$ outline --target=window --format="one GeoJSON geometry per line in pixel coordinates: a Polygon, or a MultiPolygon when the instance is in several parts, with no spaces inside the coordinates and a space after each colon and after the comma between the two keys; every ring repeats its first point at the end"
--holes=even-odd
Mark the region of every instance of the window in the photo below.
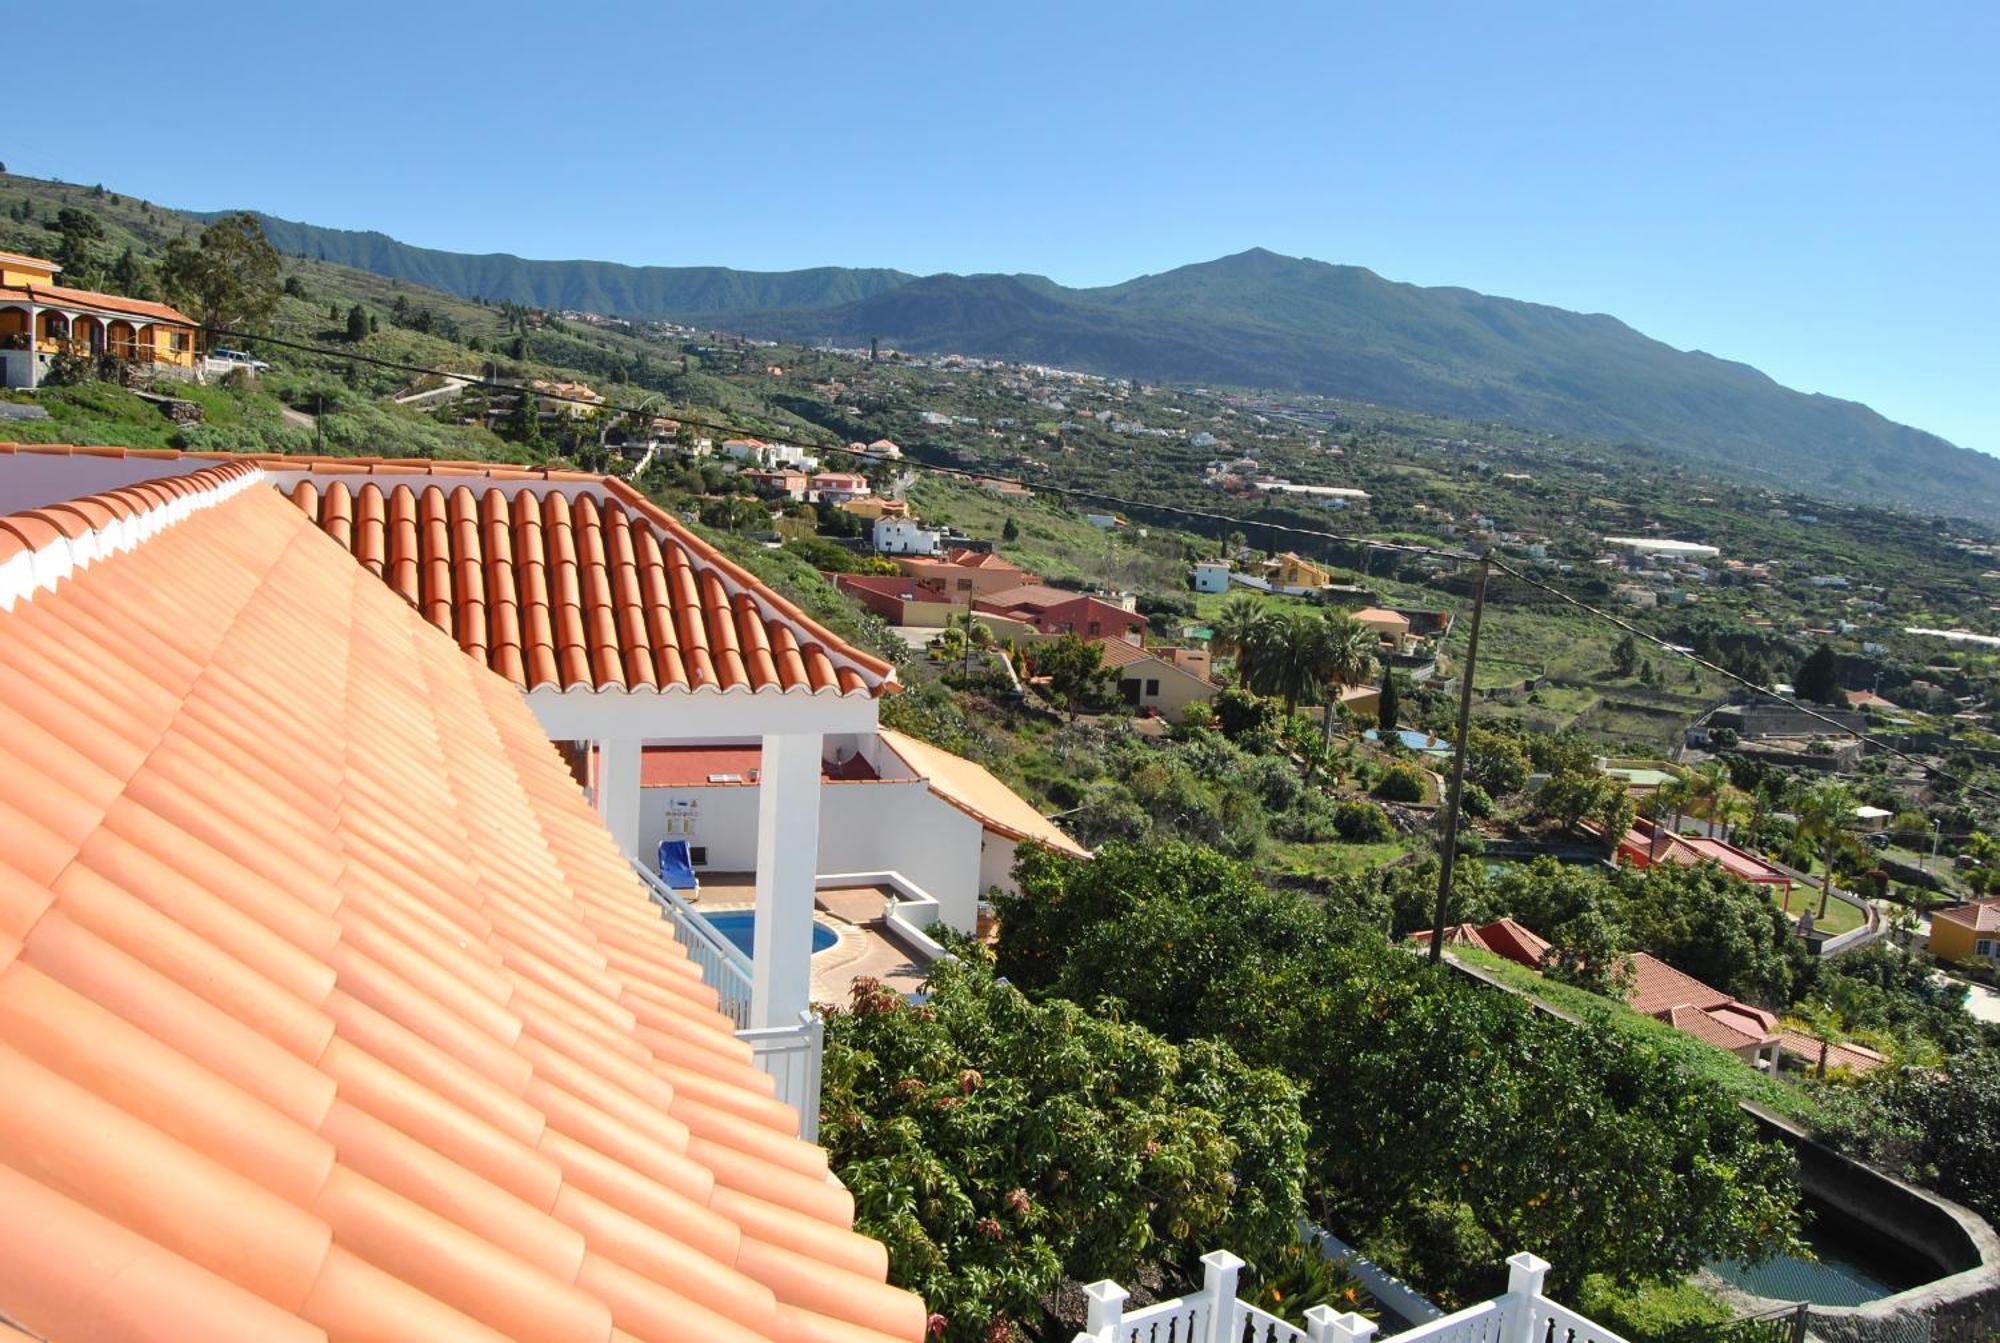
{"type": "Polygon", "coordinates": [[[1994,957],[1996,944],[1994,939],[1986,939],[1982,938],[1975,943],[1975,955],[1989,959],[1994,957]]]}
{"type": "Polygon", "coordinates": [[[972,580],[962,578],[957,581],[957,589],[961,591],[968,591],[972,589],[973,585],[972,580]]]}
{"type": "Polygon", "coordinates": [[[690,863],[694,866],[706,866],[708,862],[706,846],[690,846],[690,863]]]}
{"type": "Polygon", "coordinates": [[[1148,678],[1145,683],[1145,694],[1149,697],[1157,697],[1160,692],[1160,684],[1158,679],[1154,678],[1148,678]]]}
{"type": "Polygon", "coordinates": [[[1091,621],[1088,625],[1088,633],[1093,636],[1100,634],[1100,622],[1096,621],[1091,621]]]}
{"type": "Polygon", "coordinates": [[[1140,682],[1136,679],[1122,680],[1120,685],[1121,693],[1124,700],[1128,705],[1137,706],[1141,699],[1140,682]]]}

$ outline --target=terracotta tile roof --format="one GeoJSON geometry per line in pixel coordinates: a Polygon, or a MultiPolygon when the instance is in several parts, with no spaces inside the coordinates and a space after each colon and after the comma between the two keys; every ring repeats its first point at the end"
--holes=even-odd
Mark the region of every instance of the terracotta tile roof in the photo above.
{"type": "Polygon", "coordinates": [[[845,643],[620,480],[591,474],[480,462],[144,452],[132,449],[0,444],[0,451],[121,457],[162,471],[199,463],[235,461],[261,467],[332,537],[474,656],[520,687],[662,689],[880,695],[896,687],[892,664],[845,643]]]}
{"type": "Polygon", "coordinates": [[[1739,1019],[1682,1004],[1657,1014],[1678,1030],[1717,1047],[1733,1051],[1763,1043],[1766,1037],[1744,1028],[1739,1019]]]}
{"type": "Polygon", "coordinates": [[[1017,841],[1031,841],[1077,857],[1089,858],[1089,852],[992,774],[978,764],[890,729],[880,729],[880,738],[940,798],[979,822],[987,829],[1017,841]]]}
{"type": "Polygon", "coordinates": [[[1000,590],[977,598],[978,604],[1001,611],[1021,609],[1041,611],[1076,600],[1081,594],[1037,584],[1028,584],[1000,590]]]}
{"type": "MultiPolygon", "coordinates": [[[[1552,948],[1550,943],[1511,918],[1503,918],[1482,926],[1463,923],[1446,928],[1445,945],[1465,945],[1479,948],[1537,970],[1542,969],[1544,956],[1552,948]]],[[[1427,947],[1432,935],[1429,929],[1414,931],[1408,940],[1427,947]]]]}
{"type": "MultiPolygon", "coordinates": [[[[1869,1071],[1887,1062],[1887,1056],[1865,1046],[1849,1042],[1833,1043],[1828,1050],[1828,1069],[1839,1068],[1858,1073],[1869,1071]]],[[[1811,1068],[1817,1068],[1821,1047],[1820,1039],[1807,1033],[1790,1029],[1783,1029],[1778,1032],[1781,1050],[1811,1068]]]]}
{"type": "Polygon", "coordinates": [[[48,285],[0,286],[0,302],[31,302],[53,306],[88,309],[111,314],[143,317],[190,327],[196,325],[193,318],[166,304],[91,291],[48,285]]]}
{"type": "Polygon", "coordinates": [[[1646,1015],[1656,1015],[1668,1008],[1684,1005],[1711,1009],[1731,1001],[1729,995],[1703,983],[1648,953],[1636,952],[1630,955],[1633,971],[1632,985],[1627,996],[1628,1006],[1646,1015]]]}
{"type": "Polygon", "coordinates": [[[0,519],[0,711],[0,1277],[0,1316],[41,1338],[106,1340],[808,1340],[920,1339],[922,1303],[884,1284],[884,1250],[851,1230],[852,1202],[738,1041],[514,687],[469,659],[239,462],[0,519]]]}
{"type": "Polygon", "coordinates": [[[1116,636],[1104,636],[1092,640],[1102,651],[1103,665],[1111,667],[1122,667],[1145,661],[1165,662],[1154,652],[1116,636]]]}
{"type": "Polygon", "coordinates": [[[2000,932],[2000,899],[1978,901],[1935,912],[1932,916],[1933,920],[1941,919],[1970,928],[1976,932],[2000,932]]]}

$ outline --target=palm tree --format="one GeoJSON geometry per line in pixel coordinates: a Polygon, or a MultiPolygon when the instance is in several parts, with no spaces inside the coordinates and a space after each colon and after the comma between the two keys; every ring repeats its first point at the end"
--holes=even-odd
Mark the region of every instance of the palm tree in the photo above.
{"type": "Polygon", "coordinates": [[[1283,698],[1287,719],[1295,713],[1298,702],[1307,690],[1328,680],[1333,656],[1332,628],[1320,614],[1299,608],[1281,612],[1267,611],[1258,621],[1247,643],[1250,666],[1245,678],[1251,689],[1283,698]]]}
{"type": "Polygon", "coordinates": [[[1714,803],[1713,820],[1723,828],[1723,838],[1726,843],[1732,843],[1742,824],[1753,815],[1753,805],[1739,794],[1725,793],[1714,803]]]}
{"type": "Polygon", "coordinates": [[[1680,820],[1690,797],[1690,785],[1685,776],[1674,776],[1667,779],[1655,788],[1649,800],[1649,809],[1654,821],[1653,853],[1657,857],[1663,846],[1670,846],[1674,835],[1678,834],[1680,820]]]}
{"type": "Polygon", "coordinates": [[[1713,822],[1717,820],[1718,806],[1729,788],[1729,777],[1726,769],[1719,761],[1707,761],[1685,775],[1685,804],[1688,814],[1713,822]]]}
{"type": "Polygon", "coordinates": [[[1325,618],[1327,629],[1327,675],[1330,691],[1327,697],[1322,726],[1322,740],[1330,743],[1336,706],[1340,699],[1340,688],[1363,683],[1373,672],[1380,645],[1380,636],[1343,613],[1330,613],[1325,618]]]}
{"type": "Polygon", "coordinates": [[[1827,911],[1832,884],[1835,853],[1846,838],[1846,827],[1852,817],[1855,804],[1851,793],[1845,785],[1829,780],[1814,784],[1802,790],[1792,801],[1798,836],[1816,846],[1823,865],[1822,896],[1816,918],[1823,919],[1827,911]]]}
{"type": "Polygon", "coordinates": [[[1247,680],[1246,655],[1256,635],[1258,625],[1267,610],[1264,604],[1246,593],[1237,593],[1223,604],[1213,624],[1213,642],[1236,658],[1240,678],[1247,680]]]}

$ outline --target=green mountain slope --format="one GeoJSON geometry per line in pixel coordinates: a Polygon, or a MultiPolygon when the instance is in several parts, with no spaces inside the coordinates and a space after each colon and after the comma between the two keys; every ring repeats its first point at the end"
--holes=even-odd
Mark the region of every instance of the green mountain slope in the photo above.
{"type": "MultiPolygon", "coordinates": [[[[788,272],[749,272],[720,267],[638,267],[606,262],[528,260],[508,254],[465,254],[408,245],[378,232],[325,228],[255,213],[275,247],[288,254],[373,272],[465,297],[558,310],[568,309],[643,318],[756,309],[832,306],[865,299],[913,278],[899,271],[824,267],[788,272]]],[[[226,212],[192,212],[196,218],[211,220],[226,212]]]]}
{"type": "Polygon", "coordinates": [[[1858,403],[1792,391],[1747,365],[1667,346],[1614,319],[1462,290],[1394,283],[1362,268],[1287,257],[1260,249],[1096,289],[1069,289],[1037,275],[937,275],[918,279],[897,271],[830,268],[771,273],[476,256],[412,247],[378,234],[333,230],[265,218],[279,248],[468,296],[639,317],[688,320],[783,339],[863,344],[873,337],[912,351],[961,351],[1147,379],[1290,389],[1655,448],[1671,458],[1790,490],[1933,510],[2000,518],[2000,461],[1889,420],[1858,403]]]}

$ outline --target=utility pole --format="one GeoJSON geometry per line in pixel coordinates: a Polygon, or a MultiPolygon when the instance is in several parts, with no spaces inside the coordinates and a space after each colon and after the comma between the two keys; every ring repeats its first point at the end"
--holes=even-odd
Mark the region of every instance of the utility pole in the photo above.
{"type": "Polygon", "coordinates": [[[1441,848],[1441,863],[1429,954],[1433,966],[1441,962],[1454,873],[1460,807],[1468,749],[1469,722],[1478,647],[1490,566],[1487,556],[1482,555],[1479,562],[1466,658],[1461,673],[1460,695],[1452,771],[1444,814],[1444,832],[1441,848]]]}

